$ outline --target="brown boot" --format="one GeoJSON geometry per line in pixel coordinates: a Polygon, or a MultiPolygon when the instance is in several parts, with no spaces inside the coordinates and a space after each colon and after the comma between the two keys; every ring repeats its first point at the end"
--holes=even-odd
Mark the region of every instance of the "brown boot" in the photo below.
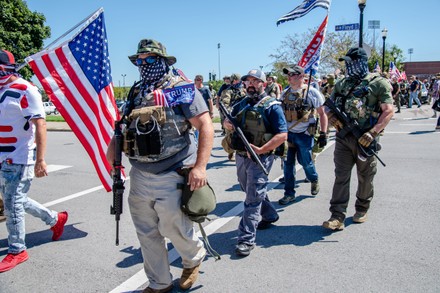
{"type": "Polygon", "coordinates": [[[184,268],[180,280],[179,285],[182,290],[186,290],[190,288],[196,281],[199,273],[199,269],[201,265],[201,262],[200,264],[192,268],[184,268]]]}
{"type": "Polygon", "coordinates": [[[167,287],[162,289],[155,289],[148,287],[143,290],[142,293],[165,293],[170,292],[173,288],[173,284],[171,284],[167,287]]]}

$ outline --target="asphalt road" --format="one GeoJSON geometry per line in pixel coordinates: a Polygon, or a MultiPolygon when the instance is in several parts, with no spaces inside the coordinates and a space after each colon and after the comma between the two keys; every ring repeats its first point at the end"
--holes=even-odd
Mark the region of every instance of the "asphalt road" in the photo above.
{"type": "MultiPolygon", "coordinates": [[[[228,161],[220,145],[221,138],[217,135],[208,170],[209,179],[218,197],[218,205],[209,222],[204,223],[212,246],[221,254],[222,259],[216,262],[210,256],[204,261],[198,281],[190,291],[199,292],[428,292],[440,292],[438,277],[440,271],[439,200],[440,157],[439,153],[440,133],[433,131],[436,120],[427,118],[432,112],[413,109],[392,121],[382,139],[383,149],[379,154],[387,166],[379,166],[375,184],[375,195],[367,223],[354,225],[351,218],[354,212],[354,199],[350,201],[345,231],[331,233],[320,226],[329,216],[328,208],[334,177],[333,155],[334,145],[332,141],[316,160],[322,191],[315,197],[310,195],[310,183],[303,183],[304,173],[298,170],[298,202],[288,206],[278,206],[280,219],[273,228],[258,232],[257,245],[248,258],[237,258],[234,253],[240,213],[244,196],[237,183],[234,163],[228,161]]],[[[120,245],[115,247],[115,222],[109,211],[113,196],[103,190],[87,155],[71,132],[48,132],[47,161],[51,169],[48,177],[34,180],[29,196],[57,211],[67,210],[70,214],[63,237],[57,242],[51,242],[51,231],[38,219],[26,215],[27,244],[30,259],[9,272],[0,274],[0,292],[141,292],[148,284],[142,269],[142,260],[137,239],[126,202],[120,224],[120,245]]],[[[281,174],[280,161],[276,160],[270,175],[270,198],[275,202],[282,197],[284,187],[277,182],[281,174]]],[[[181,263],[173,248],[169,245],[172,273],[176,282],[181,275],[181,263]]],[[[5,224],[0,223],[0,258],[7,254],[7,235],[5,224]]],[[[356,189],[356,174],[354,171],[350,191],[354,196],[356,189]]]]}

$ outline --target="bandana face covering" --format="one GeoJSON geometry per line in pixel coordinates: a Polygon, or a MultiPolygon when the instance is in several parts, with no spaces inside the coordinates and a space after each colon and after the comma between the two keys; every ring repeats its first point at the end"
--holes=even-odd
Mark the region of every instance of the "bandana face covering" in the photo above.
{"type": "Polygon", "coordinates": [[[152,85],[156,83],[161,80],[164,75],[168,72],[168,67],[166,63],[164,58],[158,58],[157,61],[152,64],[143,64],[139,66],[139,70],[143,83],[147,85],[152,85]]]}
{"type": "Polygon", "coordinates": [[[7,83],[9,79],[14,73],[15,72],[1,71],[0,69],[0,87],[2,87],[7,83]]]}
{"type": "Polygon", "coordinates": [[[360,79],[364,78],[368,73],[369,72],[368,67],[368,62],[365,60],[357,60],[353,61],[345,61],[348,76],[360,79]]]}

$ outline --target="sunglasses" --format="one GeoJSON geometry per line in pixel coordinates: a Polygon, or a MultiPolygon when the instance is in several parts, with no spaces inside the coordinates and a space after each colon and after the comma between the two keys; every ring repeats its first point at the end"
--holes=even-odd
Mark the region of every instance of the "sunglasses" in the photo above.
{"type": "Polygon", "coordinates": [[[288,72],[287,75],[291,77],[299,75],[301,75],[293,72],[288,72]]]}
{"type": "Polygon", "coordinates": [[[152,64],[156,62],[159,58],[159,56],[147,56],[149,57],[141,58],[136,59],[136,63],[138,66],[143,64],[144,61],[147,64],[152,64]]]}

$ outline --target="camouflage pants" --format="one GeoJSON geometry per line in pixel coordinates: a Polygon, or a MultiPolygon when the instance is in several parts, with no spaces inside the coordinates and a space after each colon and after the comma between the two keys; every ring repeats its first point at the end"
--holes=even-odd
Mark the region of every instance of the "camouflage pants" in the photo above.
{"type": "Polygon", "coordinates": [[[374,156],[370,157],[363,161],[358,157],[358,146],[356,138],[352,135],[347,135],[344,139],[338,138],[336,140],[334,155],[335,171],[335,179],[332,196],[330,203],[330,211],[334,217],[344,220],[346,216],[346,210],[348,205],[350,194],[350,184],[352,169],[355,164],[357,171],[358,185],[356,195],[355,209],[359,212],[365,212],[369,209],[374,193],[373,179],[377,171],[377,161],[374,156]]]}

